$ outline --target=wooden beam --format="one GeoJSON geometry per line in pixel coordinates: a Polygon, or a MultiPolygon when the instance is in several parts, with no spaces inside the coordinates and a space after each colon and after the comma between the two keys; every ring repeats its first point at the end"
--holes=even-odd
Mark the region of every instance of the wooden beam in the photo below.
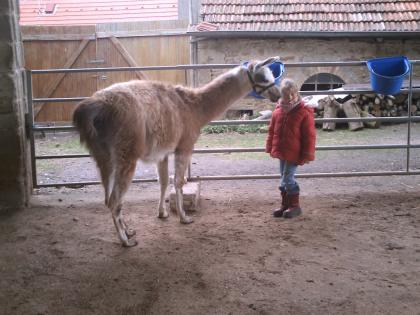
{"type": "MultiPolygon", "coordinates": [[[[67,61],[61,68],[65,69],[70,68],[71,68],[74,63],[75,63],[77,59],[88,44],[90,40],[88,39],[83,39],[80,44],[79,46],[73,53],[67,61]]],[[[57,78],[54,78],[52,82],[50,82],[50,83],[46,90],[46,98],[49,98],[56,90],[64,78],[66,74],[67,73],[59,73],[57,78]]],[[[34,105],[34,117],[38,117],[37,116],[40,112],[45,104],[46,103],[39,103],[34,105]]]]}
{"type": "MultiPolygon", "coordinates": [[[[129,53],[118,39],[114,36],[110,36],[111,41],[127,63],[132,67],[136,67],[138,66],[136,62],[132,56],[129,53]]],[[[135,71],[136,76],[141,80],[147,80],[147,76],[143,73],[139,71],[135,71]]]]}
{"type": "Polygon", "coordinates": [[[93,40],[97,38],[94,34],[90,35],[80,34],[22,34],[22,39],[24,42],[35,41],[72,41],[88,39],[93,40]]]}
{"type": "Polygon", "coordinates": [[[116,32],[112,35],[106,32],[97,32],[95,37],[95,34],[55,34],[22,34],[22,39],[24,42],[37,41],[72,41],[86,39],[94,40],[95,39],[109,38],[114,35],[117,38],[130,38],[165,37],[174,37],[187,36],[186,31],[182,30],[174,29],[176,30],[167,30],[150,32],[146,31],[136,31],[122,31],[116,32]]]}

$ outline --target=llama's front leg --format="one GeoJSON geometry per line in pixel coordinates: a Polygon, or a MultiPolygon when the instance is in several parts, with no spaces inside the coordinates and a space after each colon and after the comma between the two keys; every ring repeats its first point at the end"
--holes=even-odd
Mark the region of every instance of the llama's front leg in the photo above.
{"type": "Polygon", "coordinates": [[[192,218],[186,215],[183,205],[183,194],[182,187],[186,182],[184,177],[190,158],[191,154],[185,154],[175,153],[175,180],[176,202],[176,207],[178,214],[180,218],[180,222],[184,224],[188,224],[193,222],[192,218]]]}
{"type": "Polygon", "coordinates": [[[167,210],[165,206],[165,198],[166,192],[168,185],[169,180],[168,171],[168,157],[166,156],[163,160],[158,162],[157,167],[160,186],[160,197],[158,209],[158,217],[161,218],[167,218],[169,215],[167,210]]]}

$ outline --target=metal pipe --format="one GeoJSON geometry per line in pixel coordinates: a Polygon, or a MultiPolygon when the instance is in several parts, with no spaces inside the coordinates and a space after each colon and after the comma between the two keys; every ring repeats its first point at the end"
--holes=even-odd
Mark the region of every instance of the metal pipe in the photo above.
{"type": "MultiPolygon", "coordinates": [[[[75,182],[59,183],[39,184],[38,184],[36,188],[59,187],[80,187],[92,185],[98,185],[102,183],[99,181],[82,181],[80,182],[75,182]]],[[[134,179],[133,178],[132,183],[143,183],[156,182],[159,180],[156,178],[153,179],[134,179]]]]}
{"type": "MultiPolygon", "coordinates": [[[[326,146],[315,146],[316,151],[328,151],[365,150],[391,149],[419,148],[420,148],[420,144],[412,144],[408,145],[404,144],[385,144],[381,145],[348,145],[326,146]]],[[[265,152],[265,147],[257,147],[255,148],[227,148],[205,149],[194,149],[193,153],[201,154],[216,153],[235,153],[258,152],[265,152]]]]}
{"type": "Polygon", "coordinates": [[[25,70],[26,89],[27,93],[28,111],[28,117],[30,126],[29,130],[30,150],[30,156],[32,181],[32,185],[35,189],[37,186],[37,175],[36,164],[35,155],[36,157],[35,148],[35,144],[34,129],[32,128],[34,124],[33,105],[33,91],[32,78],[32,74],[30,70],[25,70]]]}
{"type": "MultiPolygon", "coordinates": [[[[296,178],[314,178],[337,177],[344,177],[381,176],[406,175],[420,175],[420,171],[409,171],[411,172],[403,171],[386,171],[384,172],[350,172],[328,173],[314,173],[300,174],[296,174],[296,178]]],[[[212,180],[234,180],[239,179],[243,180],[266,179],[279,179],[281,174],[272,174],[270,175],[246,175],[224,176],[196,176],[191,178],[191,181],[212,180]]]]}
{"type": "MultiPolygon", "coordinates": [[[[296,177],[299,178],[326,178],[332,177],[336,178],[343,177],[354,177],[387,176],[397,176],[416,175],[420,175],[420,171],[387,171],[385,172],[350,172],[328,173],[317,173],[297,174],[296,177]]],[[[269,174],[267,175],[246,175],[224,176],[192,176],[189,180],[193,182],[195,181],[212,180],[247,180],[270,179],[279,179],[281,174],[269,174]]],[[[96,185],[101,183],[98,181],[88,181],[84,182],[75,182],[61,183],[39,184],[38,187],[69,187],[91,185],[96,185]]],[[[136,183],[157,182],[157,178],[153,179],[134,179],[131,183],[136,183]]]]}
{"type": "MultiPolygon", "coordinates": [[[[62,68],[52,69],[41,69],[29,70],[34,74],[64,73],[72,73],[95,72],[111,72],[126,71],[130,72],[137,71],[175,70],[198,69],[223,69],[232,68],[237,66],[240,64],[190,64],[186,65],[162,66],[149,66],[127,67],[113,67],[91,68],[80,68],[66,69],[62,68]]],[[[349,61],[345,62],[307,62],[285,63],[285,67],[326,67],[349,66],[366,66],[366,61],[349,61]]],[[[411,60],[410,63],[415,64],[420,63],[420,60],[411,60]]]]}
{"type": "Polygon", "coordinates": [[[204,64],[200,65],[196,64],[197,65],[186,65],[164,66],[149,66],[127,67],[117,67],[87,68],[59,69],[47,69],[31,70],[33,74],[38,74],[61,73],[69,73],[102,72],[113,72],[126,71],[128,72],[139,71],[176,70],[206,69],[223,69],[232,68],[238,66],[238,64],[204,64]]]}
{"type": "MultiPolygon", "coordinates": [[[[367,94],[376,93],[372,90],[346,90],[334,91],[327,90],[323,91],[300,91],[300,95],[324,95],[357,94],[367,94]]],[[[33,101],[35,103],[42,103],[63,102],[73,102],[77,101],[78,102],[83,100],[88,97],[70,97],[68,98],[34,98],[33,101]]],[[[403,88],[400,92],[402,94],[409,94],[411,90],[403,88]]],[[[420,88],[412,88],[412,92],[420,92],[420,88]]],[[[196,84],[194,81],[195,80],[193,75],[193,85],[196,84]]]]}
{"type": "MultiPolygon", "coordinates": [[[[409,118],[413,121],[420,121],[420,117],[414,117],[408,118],[408,116],[401,116],[399,117],[371,117],[349,118],[316,118],[315,121],[316,123],[329,122],[335,122],[339,123],[350,122],[368,122],[372,121],[389,122],[407,122],[409,118]]],[[[270,120],[222,120],[218,121],[212,121],[207,125],[250,125],[269,124],[270,120]]]]}
{"type": "MultiPolygon", "coordinates": [[[[367,150],[390,149],[420,148],[420,144],[384,144],[382,145],[349,145],[327,146],[316,146],[316,151],[335,151],[340,150],[344,151],[349,150],[367,150]]],[[[226,148],[204,149],[194,149],[192,153],[199,154],[228,153],[247,153],[252,152],[256,153],[261,152],[265,152],[265,147],[257,147],[255,148],[226,148]]],[[[63,155],[47,155],[35,156],[36,160],[59,159],[86,158],[92,156],[88,154],[65,154],[63,155]]],[[[191,170],[189,170],[189,177],[191,174],[191,170]]]]}
{"type": "Polygon", "coordinates": [[[406,161],[406,168],[407,172],[409,171],[410,167],[410,156],[411,128],[411,117],[412,93],[412,76],[414,64],[410,66],[409,77],[409,87],[408,102],[407,107],[408,105],[408,117],[409,119],[407,123],[407,142],[406,161]]]}
{"type": "Polygon", "coordinates": [[[44,103],[61,102],[73,102],[77,101],[78,102],[83,100],[87,98],[88,97],[72,97],[68,98],[34,98],[33,101],[35,103],[44,103]]]}
{"type": "MultiPolygon", "coordinates": [[[[401,122],[401,123],[410,121],[412,122],[416,122],[420,121],[420,116],[410,116],[412,117],[404,116],[398,117],[371,117],[349,118],[319,118],[315,119],[315,123],[332,122],[340,123],[351,122],[372,122],[376,121],[385,122],[392,122],[394,123],[401,122]]],[[[211,121],[208,125],[263,125],[269,124],[270,120],[223,120],[219,121],[211,121]]],[[[35,125],[31,128],[35,132],[43,132],[66,131],[72,131],[76,128],[72,126],[52,126],[44,127],[35,125]]]]}

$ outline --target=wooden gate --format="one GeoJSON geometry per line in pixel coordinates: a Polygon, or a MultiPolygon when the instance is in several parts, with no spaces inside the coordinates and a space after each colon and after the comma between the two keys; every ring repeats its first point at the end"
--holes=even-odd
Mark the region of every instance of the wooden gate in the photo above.
{"type": "MultiPolygon", "coordinates": [[[[144,36],[118,37],[111,35],[101,35],[100,39],[96,35],[95,26],[88,27],[72,27],[72,32],[78,36],[69,36],[69,27],[64,32],[62,27],[50,31],[53,35],[44,34],[38,36],[36,40],[24,40],[25,65],[27,69],[47,69],[96,68],[175,65],[180,64],[189,64],[189,45],[187,36],[144,36]]],[[[184,71],[169,70],[171,71],[125,72],[100,72],[45,74],[33,75],[33,90],[34,98],[77,97],[89,96],[96,91],[117,82],[122,82],[134,79],[152,79],[181,84],[186,84],[186,75],[184,71]]],[[[34,117],[36,122],[60,124],[71,121],[71,116],[75,103],[70,101],[65,103],[37,103],[34,108],[34,117]]]]}

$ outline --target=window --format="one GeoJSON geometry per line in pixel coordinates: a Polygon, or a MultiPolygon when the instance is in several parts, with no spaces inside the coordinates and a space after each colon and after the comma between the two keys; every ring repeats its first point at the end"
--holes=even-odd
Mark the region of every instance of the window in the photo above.
{"type": "Polygon", "coordinates": [[[58,6],[54,3],[48,3],[43,7],[39,7],[38,14],[41,15],[51,15],[55,14],[57,7],[58,6]]]}
{"type": "Polygon", "coordinates": [[[301,88],[302,91],[309,91],[326,90],[339,88],[343,86],[345,82],[339,77],[333,74],[327,73],[318,73],[308,78],[303,84],[301,88]]]}

